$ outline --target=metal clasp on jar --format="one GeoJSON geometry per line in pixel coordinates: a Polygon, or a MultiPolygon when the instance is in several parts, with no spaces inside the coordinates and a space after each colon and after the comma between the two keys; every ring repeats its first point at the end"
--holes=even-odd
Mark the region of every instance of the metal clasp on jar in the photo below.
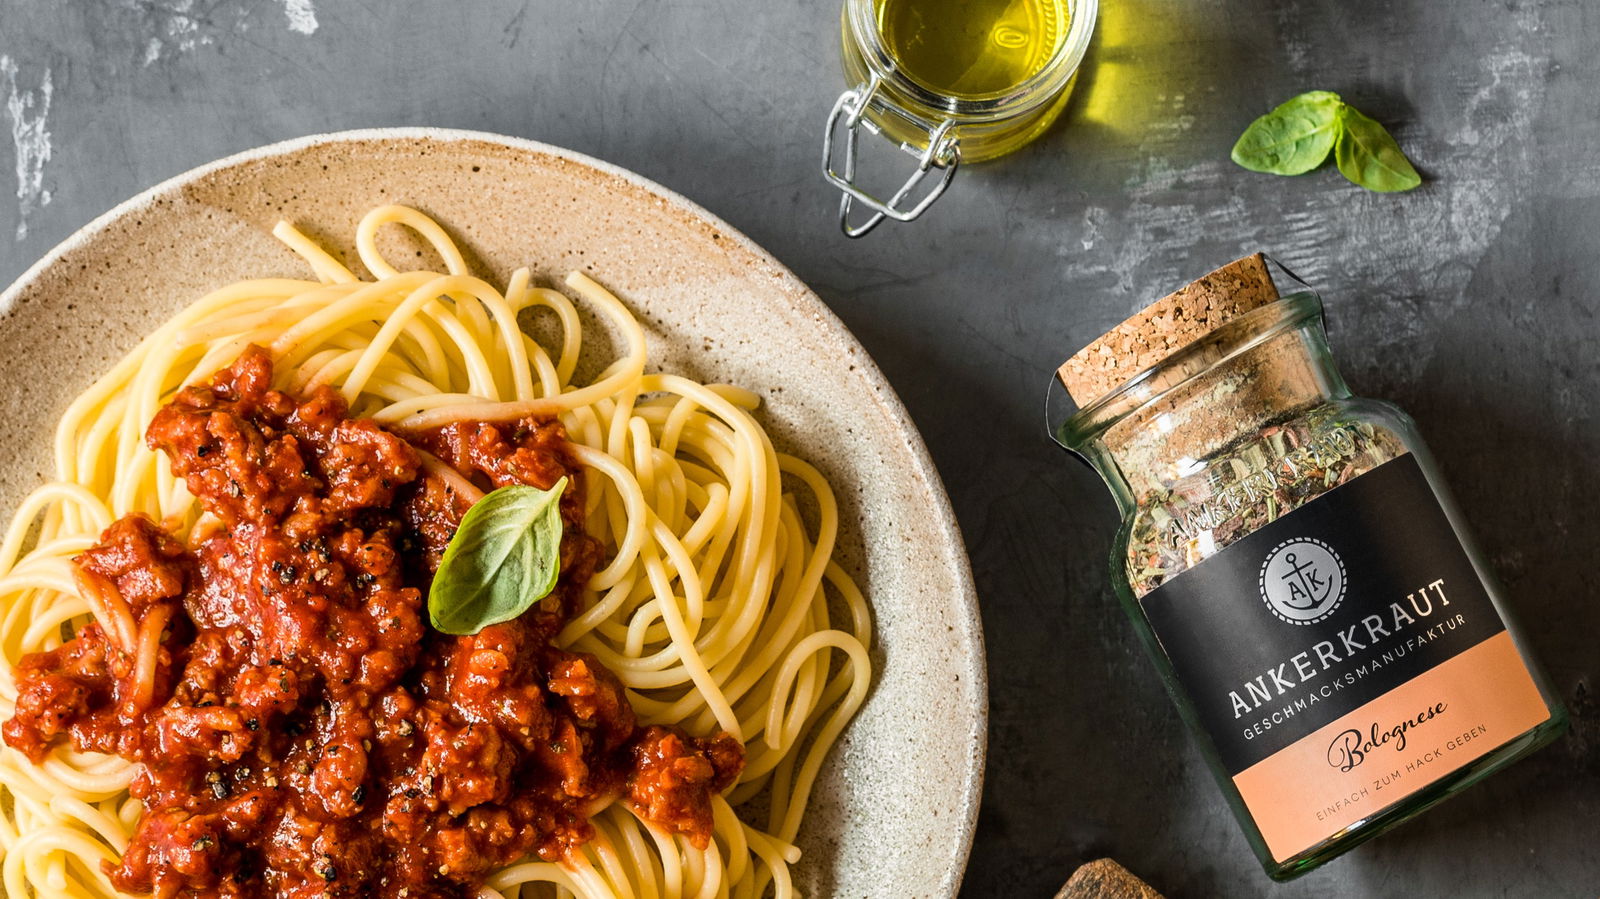
{"type": "Polygon", "coordinates": [[[844,234],[853,238],[866,234],[886,218],[908,223],[920,216],[948,187],[960,163],[959,142],[953,131],[956,122],[948,117],[934,124],[885,99],[881,91],[882,79],[875,73],[869,81],[841,94],[829,115],[824,137],[822,166],[824,177],[843,192],[840,203],[839,222],[844,234]],[[917,160],[917,167],[898,190],[885,201],[869,193],[855,182],[858,140],[862,128],[874,135],[884,134],[884,129],[866,114],[870,111],[878,115],[898,118],[928,139],[922,147],[910,141],[899,141],[900,149],[917,160]],[[866,220],[855,226],[850,223],[851,206],[858,200],[874,211],[866,220]],[[928,191],[908,206],[907,200],[935,169],[939,171],[939,178],[928,191]],[[843,125],[843,164],[836,164],[837,135],[843,125]]]}

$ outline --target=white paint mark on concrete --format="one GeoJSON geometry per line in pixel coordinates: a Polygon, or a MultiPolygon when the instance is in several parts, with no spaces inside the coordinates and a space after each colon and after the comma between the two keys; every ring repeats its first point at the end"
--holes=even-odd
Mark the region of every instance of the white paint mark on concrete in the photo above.
{"type": "Polygon", "coordinates": [[[18,83],[19,66],[8,56],[0,55],[0,78],[4,79],[6,115],[10,122],[15,155],[15,172],[17,181],[18,219],[15,238],[19,242],[27,237],[27,218],[35,209],[50,204],[52,194],[44,186],[43,168],[52,156],[51,136],[46,127],[53,91],[50,69],[45,69],[36,90],[23,90],[18,83]]]}
{"type": "Polygon", "coordinates": [[[1084,226],[1083,235],[1080,240],[1082,251],[1087,252],[1093,249],[1101,236],[1101,225],[1107,218],[1107,210],[1101,207],[1089,206],[1084,210],[1083,219],[1084,226]]]}
{"type": "Polygon", "coordinates": [[[147,67],[171,55],[191,52],[198,47],[215,44],[214,36],[202,31],[202,20],[193,12],[195,0],[170,0],[162,4],[135,3],[130,7],[138,13],[149,33],[141,63],[147,67]]]}
{"type": "Polygon", "coordinates": [[[208,44],[212,42],[212,38],[200,34],[200,23],[188,13],[193,7],[193,0],[178,0],[173,7],[173,15],[168,19],[166,28],[169,41],[181,52],[189,52],[200,44],[208,44]]]}
{"type": "Polygon", "coordinates": [[[302,34],[309,35],[316,33],[319,25],[312,0],[282,0],[289,23],[289,30],[302,34]]]}

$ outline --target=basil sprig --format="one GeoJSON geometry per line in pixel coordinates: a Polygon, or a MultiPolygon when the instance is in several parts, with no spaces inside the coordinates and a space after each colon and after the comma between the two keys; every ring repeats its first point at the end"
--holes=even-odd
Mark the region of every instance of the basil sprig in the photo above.
{"type": "Polygon", "coordinates": [[[559,575],[562,525],[558,503],[568,481],[564,476],[549,491],[521,485],[497,488],[470,507],[446,549],[428,595],[428,609],[433,628],[447,634],[471,635],[490,625],[514,619],[552,591],[559,575]]]}
{"type": "Polygon", "coordinates": [[[1343,105],[1340,118],[1342,128],[1334,150],[1339,171],[1349,180],[1372,191],[1395,192],[1412,189],[1421,183],[1421,178],[1391,135],[1381,124],[1351,107],[1343,105]]]}
{"type": "Polygon", "coordinates": [[[1253,122],[1239,138],[1232,151],[1232,158],[1238,164],[1253,171],[1284,175],[1295,175],[1310,171],[1323,163],[1339,135],[1338,109],[1344,104],[1337,94],[1324,91],[1313,91],[1292,98],[1253,122]]]}
{"type": "Polygon", "coordinates": [[[1352,182],[1371,191],[1390,192],[1409,190],[1421,184],[1421,178],[1384,126],[1347,104],[1335,92],[1313,91],[1294,97],[1252,122],[1235,144],[1231,154],[1234,162],[1253,171],[1294,176],[1319,167],[1332,152],[1340,171],[1352,182]]]}

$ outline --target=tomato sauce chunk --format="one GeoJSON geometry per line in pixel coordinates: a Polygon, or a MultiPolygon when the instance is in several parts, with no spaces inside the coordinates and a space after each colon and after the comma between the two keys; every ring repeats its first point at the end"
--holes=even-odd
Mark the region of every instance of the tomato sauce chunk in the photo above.
{"type": "Polygon", "coordinates": [[[0,730],[6,742],[37,762],[60,744],[121,756],[139,764],[130,790],[146,808],[125,855],[108,872],[120,890],[160,897],[470,897],[492,871],[531,855],[558,862],[594,835],[588,817],[613,800],[629,801],[651,823],[705,846],[711,835],[711,801],[743,769],[743,747],[726,733],[698,739],[665,727],[639,727],[620,681],[593,657],[552,645],[598,561],[599,546],[584,533],[581,473],[558,422],[464,422],[406,437],[348,415],[340,395],[325,386],[298,397],[271,388],[272,366],[265,352],[253,347],[208,385],[186,388],[157,413],[146,434],[209,514],[189,547],[146,516],[124,517],[75,560],[82,574],[134,621],[134,645],[121,645],[113,628],[91,623],[58,649],[22,659],[16,713],[0,730]],[[425,605],[430,578],[470,502],[464,490],[522,483],[548,490],[563,475],[561,571],[555,591],[518,618],[465,637],[429,629],[425,605]]]}

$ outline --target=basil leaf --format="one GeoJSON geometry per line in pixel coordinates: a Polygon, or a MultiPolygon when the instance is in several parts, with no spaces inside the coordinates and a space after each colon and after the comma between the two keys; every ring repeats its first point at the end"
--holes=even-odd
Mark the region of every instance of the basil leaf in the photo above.
{"type": "Polygon", "coordinates": [[[1251,123],[1236,142],[1231,155],[1234,162],[1248,170],[1283,175],[1295,175],[1310,171],[1321,164],[1333,148],[1339,132],[1339,113],[1343,103],[1337,94],[1325,91],[1311,91],[1292,98],[1251,123]]]}
{"type": "Polygon", "coordinates": [[[562,524],[558,503],[568,481],[564,476],[548,491],[522,485],[497,488],[470,507],[446,549],[428,595],[428,609],[433,628],[447,634],[471,635],[487,626],[514,619],[552,591],[559,573],[562,524]]]}
{"type": "Polygon", "coordinates": [[[1387,130],[1380,123],[1346,105],[1340,115],[1342,126],[1335,150],[1338,169],[1353,183],[1372,191],[1391,192],[1410,190],[1421,184],[1421,178],[1387,130]]]}

